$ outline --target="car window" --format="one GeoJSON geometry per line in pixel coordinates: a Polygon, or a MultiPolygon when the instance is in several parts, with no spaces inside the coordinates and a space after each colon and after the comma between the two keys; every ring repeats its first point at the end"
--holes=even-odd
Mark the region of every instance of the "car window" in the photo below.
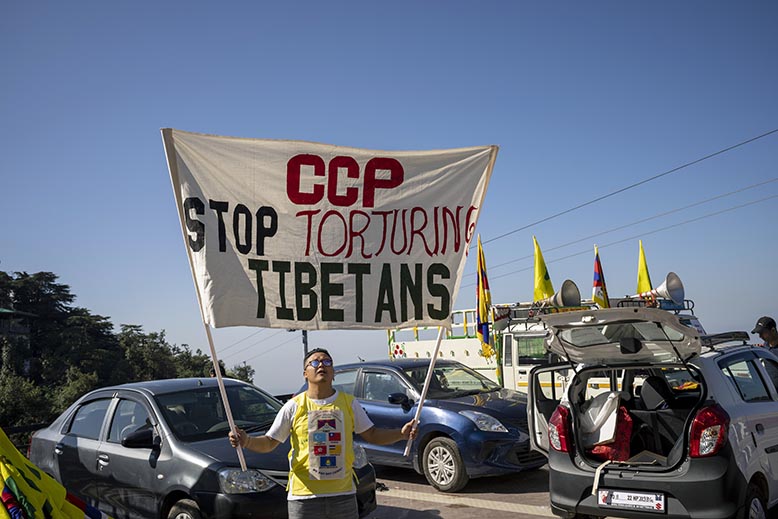
{"type": "Polygon", "coordinates": [[[354,395],[355,389],[355,384],[358,372],[355,368],[352,370],[340,371],[336,373],[334,382],[333,383],[333,387],[339,391],[354,395]]]}
{"type": "Polygon", "coordinates": [[[535,394],[542,394],[544,399],[559,401],[563,392],[563,385],[557,379],[555,375],[557,371],[543,371],[536,374],[535,379],[535,386],[534,390],[535,394]]]}
{"type": "Polygon", "coordinates": [[[149,413],[143,405],[137,402],[131,400],[121,399],[114,413],[109,432],[108,441],[118,443],[128,435],[139,430],[152,427],[149,413]]]}
{"type": "Polygon", "coordinates": [[[509,367],[513,366],[513,346],[512,341],[513,337],[510,335],[505,335],[503,338],[503,362],[504,366],[509,367]]]}
{"type": "Polygon", "coordinates": [[[726,364],[721,368],[725,376],[735,387],[743,400],[747,402],[764,401],[771,400],[767,389],[753,361],[749,360],[739,360],[726,364]]]}
{"type": "Polygon", "coordinates": [[[772,382],[777,392],[778,390],[778,363],[770,359],[759,357],[758,359],[762,364],[769,378],[772,382]]]}
{"type": "Polygon", "coordinates": [[[100,431],[108,408],[111,400],[109,398],[92,401],[80,407],[76,412],[69,428],[69,433],[80,437],[92,439],[99,439],[100,431]]]}
{"type": "Polygon", "coordinates": [[[519,337],[517,340],[517,354],[523,362],[536,361],[545,361],[547,357],[547,354],[544,342],[545,341],[544,337],[519,337]]]}
{"type": "MultiPolygon", "coordinates": [[[[477,372],[459,363],[436,365],[433,371],[428,391],[428,398],[456,398],[468,394],[486,393],[500,389],[499,385],[477,372]]],[[[416,366],[405,369],[405,373],[416,386],[418,390],[422,389],[428,370],[428,366],[416,366]]]]}
{"type": "MultiPolygon", "coordinates": [[[[160,395],[156,397],[164,419],[178,438],[184,441],[196,441],[223,436],[229,427],[219,389],[215,387],[206,387],[198,389],[182,391],[160,395]]],[[[246,385],[226,386],[234,422],[242,428],[252,431],[269,427],[282,405],[281,403],[252,386],[246,385]]]]}
{"type": "Polygon", "coordinates": [[[368,400],[387,402],[390,394],[395,393],[402,393],[408,395],[407,388],[396,375],[390,373],[380,372],[364,372],[364,398],[368,400]]]}

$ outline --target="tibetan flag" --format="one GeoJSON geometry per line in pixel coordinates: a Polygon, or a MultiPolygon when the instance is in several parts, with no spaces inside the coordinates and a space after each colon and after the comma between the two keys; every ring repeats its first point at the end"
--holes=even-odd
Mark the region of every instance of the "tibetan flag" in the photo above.
{"type": "Polygon", "coordinates": [[[534,292],[533,301],[536,302],[550,297],[554,295],[554,291],[546,265],[543,256],[536,238],[533,235],[534,249],[534,292]]]}
{"type": "Polygon", "coordinates": [[[605,280],[597,246],[595,246],[594,272],[593,281],[593,285],[592,300],[601,308],[610,308],[609,301],[605,280]]]}
{"type": "Polygon", "coordinates": [[[639,257],[638,270],[637,293],[640,294],[652,291],[652,286],[648,269],[645,255],[642,243],[642,239],[639,242],[639,257]]]}
{"type": "Polygon", "coordinates": [[[317,429],[335,429],[336,427],[336,420],[334,419],[320,419],[317,423],[317,429]]]}
{"type": "Polygon", "coordinates": [[[489,318],[491,307],[491,299],[484,254],[479,234],[478,239],[477,268],[477,292],[476,333],[478,338],[481,342],[482,352],[484,357],[491,357],[494,353],[491,340],[492,338],[489,329],[489,318]]]}

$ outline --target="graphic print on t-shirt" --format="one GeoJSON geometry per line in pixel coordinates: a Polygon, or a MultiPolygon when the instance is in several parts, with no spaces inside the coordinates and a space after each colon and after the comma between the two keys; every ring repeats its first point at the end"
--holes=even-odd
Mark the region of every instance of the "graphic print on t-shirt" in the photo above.
{"type": "Polygon", "coordinates": [[[343,455],[342,442],[344,427],[343,411],[337,410],[325,410],[320,409],[308,411],[309,455],[309,474],[312,479],[320,480],[339,479],[343,478],[345,474],[344,470],[345,460],[343,455]]]}

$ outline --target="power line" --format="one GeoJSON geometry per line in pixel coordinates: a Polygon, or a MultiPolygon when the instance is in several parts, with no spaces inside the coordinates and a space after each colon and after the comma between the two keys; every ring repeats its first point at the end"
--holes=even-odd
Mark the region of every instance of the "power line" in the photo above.
{"type": "MultiPolygon", "coordinates": [[[[257,345],[260,341],[256,341],[248,346],[229,355],[227,358],[233,357],[257,345]]],[[[286,331],[282,329],[283,330],[279,330],[267,337],[264,337],[260,340],[266,341],[275,336],[286,331]]],[[[265,330],[267,329],[263,329],[263,331],[265,330]]]]}
{"type": "Polygon", "coordinates": [[[250,360],[251,360],[269,353],[292,341],[297,339],[297,337],[295,336],[265,351],[247,359],[243,362],[250,360]]]}
{"type": "Polygon", "coordinates": [[[258,334],[267,330],[266,328],[260,328],[259,330],[233,343],[227,346],[221,350],[220,354],[222,354],[227,350],[248,339],[258,334]]]}
{"type": "MultiPolygon", "coordinates": [[[[729,212],[776,198],[778,198],[778,195],[772,195],[746,203],[734,206],[681,222],[643,233],[598,246],[599,250],[612,246],[640,238],[684,225],[729,212]]],[[[593,251],[587,249],[561,257],[546,261],[546,263],[553,263],[585,254],[589,254],[593,251]]],[[[490,279],[497,279],[509,276],[518,273],[528,271],[533,269],[534,265],[492,277],[490,279]]],[[[462,285],[460,288],[475,286],[477,283],[471,283],[466,285],[462,285]]]]}
{"type": "MultiPolygon", "coordinates": [[[[527,229],[590,205],[657,179],[668,175],[693,165],[735,149],[778,132],[778,128],[722,149],[669,170],[632,184],[573,207],[536,221],[498,236],[482,241],[482,244],[489,243],[527,229]]],[[[475,248],[474,244],[471,248],[475,248]]]]}
{"type": "MultiPolygon", "coordinates": [[[[646,222],[704,204],[717,200],[771,183],[778,181],[778,176],[771,179],[721,194],[684,206],[666,211],[641,219],[578,239],[545,249],[548,252],[560,249],[601,236],[646,222]]],[[[504,266],[534,257],[535,255],[531,254],[517,258],[489,267],[492,271],[504,266]]],[[[477,274],[476,272],[469,272],[466,276],[473,276],[477,274]]]]}

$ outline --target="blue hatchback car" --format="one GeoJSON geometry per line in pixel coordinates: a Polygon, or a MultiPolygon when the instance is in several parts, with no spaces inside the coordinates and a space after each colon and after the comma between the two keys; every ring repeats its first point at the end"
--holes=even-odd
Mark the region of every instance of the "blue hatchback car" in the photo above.
{"type": "MultiPolygon", "coordinates": [[[[411,468],[424,475],[432,486],[442,492],[455,492],[463,488],[471,478],[503,474],[538,468],[546,463],[546,458],[530,449],[525,395],[502,387],[459,362],[439,359],[436,363],[415,439],[409,457],[404,457],[405,441],[380,447],[357,439],[364,448],[371,463],[411,468]]],[[[429,361],[422,359],[397,359],[336,366],[335,387],[356,397],[377,427],[398,428],[414,417],[425,379],[429,370],[429,361]]]]}

